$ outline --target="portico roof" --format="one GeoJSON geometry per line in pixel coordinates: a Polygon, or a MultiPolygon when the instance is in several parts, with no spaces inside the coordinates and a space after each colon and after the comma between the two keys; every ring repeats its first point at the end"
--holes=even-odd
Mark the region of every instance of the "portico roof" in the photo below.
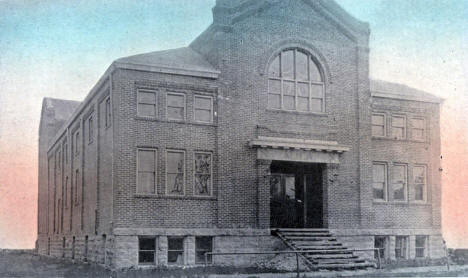
{"type": "Polygon", "coordinates": [[[316,163],[326,163],[339,164],[339,154],[343,153],[350,150],[350,148],[346,146],[340,145],[335,141],[310,140],[304,139],[269,137],[259,136],[257,139],[254,139],[249,142],[249,146],[257,149],[257,159],[290,161],[316,163]]]}

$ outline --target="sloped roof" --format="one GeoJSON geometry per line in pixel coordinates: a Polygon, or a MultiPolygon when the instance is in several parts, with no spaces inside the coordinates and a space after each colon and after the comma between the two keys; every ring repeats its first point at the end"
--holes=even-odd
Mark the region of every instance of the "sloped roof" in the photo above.
{"type": "Polygon", "coordinates": [[[55,120],[66,120],[71,116],[74,111],[79,105],[82,102],[71,100],[60,99],[50,98],[44,98],[44,108],[50,111],[53,111],[55,120]]]}
{"type": "Polygon", "coordinates": [[[430,93],[413,88],[403,84],[395,83],[379,80],[374,80],[370,79],[370,89],[372,96],[377,97],[400,99],[418,101],[438,103],[442,103],[443,99],[430,93]]]}
{"type": "Polygon", "coordinates": [[[177,74],[198,76],[216,78],[220,72],[204,59],[204,57],[189,47],[183,47],[181,48],[152,52],[125,57],[118,59],[114,62],[117,67],[121,67],[133,69],[148,70],[167,73],[177,74]]]}

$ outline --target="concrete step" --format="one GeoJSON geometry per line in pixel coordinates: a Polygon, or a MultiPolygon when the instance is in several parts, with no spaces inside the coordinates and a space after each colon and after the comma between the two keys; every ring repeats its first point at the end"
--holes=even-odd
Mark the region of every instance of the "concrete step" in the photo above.
{"type": "Polygon", "coordinates": [[[303,236],[314,237],[332,237],[332,234],[328,233],[318,233],[300,232],[285,232],[280,234],[286,237],[291,236],[300,236],[305,237],[303,236]]]}
{"type": "Polygon", "coordinates": [[[351,253],[352,254],[315,254],[317,255],[306,254],[306,257],[310,258],[314,260],[321,259],[339,259],[354,258],[358,258],[358,256],[356,256],[351,253]]]}
{"type": "Polygon", "coordinates": [[[335,242],[338,240],[334,237],[318,237],[300,236],[284,236],[284,238],[293,241],[312,241],[331,242],[335,242]]]}
{"type": "Polygon", "coordinates": [[[321,264],[342,264],[359,263],[364,263],[365,261],[364,259],[354,258],[349,258],[347,259],[320,259],[314,260],[314,263],[321,264]]]}
{"type": "Polygon", "coordinates": [[[347,248],[343,246],[322,246],[304,245],[293,245],[297,248],[303,250],[328,250],[332,251],[337,250],[347,250],[347,248]]]}
{"type": "Polygon", "coordinates": [[[328,270],[332,270],[357,269],[361,269],[369,267],[375,267],[375,264],[366,262],[362,262],[364,263],[360,263],[340,264],[316,264],[311,267],[312,268],[316,270],[324,269],[328,270]]]}
{"type": "Polygon", "coordinates": [[[329,232],[329,230],[324,228],[275,228],[271,229],[274,230],[281,232],[329,232]]]}
{"type": "Polygon", "coordinates": [[[304,240],[302,241],[290,241],[291,244],[295,245],[314,246],[342,246],[342,244],[336,241],[308,241],[304,240]]]}
{"type": "Polygon", "coordinates": [[[331,255],[342,254],[353,254],[353,252],[346,249],[342,250],[303,250],[308,252],[303,254],[314,255],[323,255],[327,254],[331,255]]]}

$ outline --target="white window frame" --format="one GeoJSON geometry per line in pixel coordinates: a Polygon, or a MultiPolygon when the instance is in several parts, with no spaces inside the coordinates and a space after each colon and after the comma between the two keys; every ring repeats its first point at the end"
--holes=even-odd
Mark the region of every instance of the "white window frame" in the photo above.
{"type": "MultiPolygon", "coordinates": [[[[187,117],[187,110],[186,95],[185,93],[173,92],[171,91],[166,93],[166,118],[168,121],[181,122],[185,122],[187,117]],[[184,101],[183,102],[184,116],[182,120],[180,119],[173,119],[169,118],[168,108],[171,107],[176,107],[174,106],[169,106],[169,97],[170,95],[174,95],[183,96],[184,101]]],[[[181,108],[179,107],[178,107],[176,108],[181,108]]]]}
{"type": "Polygon", "coordinates": [[[395,236],[395,259],[397,260],[401,260],[408,259],[409,257],[409,236],[405,235],[397,235],[399,236],[395,236]],[[404,254],[403,252],[400,252],[404,255],[401,257],[397,257],[396,250],[399,249],[397,246],[398,239],[402,239],[403,241],[403,245],[400,247],[404,250],[404,254]]]}
{"type": "Polygon", "coordinates": [[[214,113],[214,103],[213,98],[212,96],[200,95],[194,95],[193,102],[193,116],[194,122],[201,123],[213,123],[214,119],[213,115],[214,113]],[[205,121],[197,120],[196,117],[196,110],[207,110],[207,109],[196,107],[196,99],[199,98],[210,99],[210,119],[209,121],[205,121]]]}
{"type": "Polygon", "coordinates": [[[391,118],[391,138],[395,140],[403,140],[407,139],[407,118],[405,115],[401,115],[397,114],[399,115],[392,115],[391,118]],[[395,138],[393,135],[393,129],[396,128],[403,128],[403,133],[402,138],[395,138]],[[394,118],[402,118],[404,121],[404,125],[402,126],[395,126],[394,123],[394,118]]]}
{"type": "Polygon", "coordinates": [[[407,202],[408,200],[408,165],[404,163],[393,163],[392,167],[391,180],[391,190],[392,194],[391,194],[393,202],[407,202]],[[394,196],[394,184],[395,186],[393,171],[395,170],[393,169],[399,166],[403,166],[404,168],[405,180],[404,189],[404,199],[395,199],[394,196]]]}
{"type": "Polygon", "coordinates": [[[411,139],[415,141],[417,141],[424,142],[426,139],[426,121],[424,117],[412,117],[411,120],[411,139]],[[415,128],[414,123],[413,125],[413,120],[421,120],[422,122],[422,129],[420,128],[415,128]],[[422,130],[422,138],[415,138],[414,135],[414,130],[422,130]]]}
{"type": "Polygon", "coordinates": [[[325,103],[326,97],[326,91],[325,80],[322,68],[310,52],[296,47],[291,48],[286,48],[281,50],[270,62],[267,69],[267,94],[266,105],[267,109],[272,110],[288,111],[290,112],[320,114],[326,113],[326,107],[325,103]],[[277,57],[281,60],[281,56],[288,51],[293,51],[293,65],[294,79],[283,77],[282,68],[282,63],[281,61],[279,71],[280,71],[279,77],[272,77],[269,73],[270,67],[277,57]],[[296,75],[296,66],[297,68],[296,57],[298,51],[306,55],[308,59],[308,68],[309,80],[299,80],[296,75]],[[307,111],[298,110],[298,83],[307,83],[309,88],[309,94],[308,96],[309,102],[307,111]],[[272,80],[280,81],[280,108],[274,108],[269,106],[270,84],[271,79],[272,80]],[[294,83],[294,109],[286,109],[284,106],[284,87],[283,85],[285,81],[294,83]],[[313,63],[321,76],[321,81],[316,81],[310,80],[311,68],[311,63],[313,63]],[[322,98],[312,97],[312,85],[322,85],[322,98]],[[312,99],[321,99],[321,111],[312,111],[312,99]]]}
{"type": "Polygon", "coordinates": [[[371,120],[371,133],[372,137],[374,137],[383,138],[387,136],[387,117],[385,113],[381,113],[377,112],[376,113],[372,113],[371,120]],[[382,125],[375,125],[372,120],[373,115],[374,116],[383,116],[383,128],[384,134],[382,135],[374,135],[372,132],[372,127],[374,126],[378,126],[380,127],[382,125]]]}
{"type": "Polygon", "coordinates": [[[415,197],[416,193],[415,188],[416,190],[416,185],[418,185],[422,183],[417,183],[415,182],[415,178],[414,169],[420,167],[422,167],[424,170],[425,178],[425,182],[423,185],[423,200],[417,200],[416,198],[412,199],[414,200],[414,202],[422,203],[426,203],[427,202],[428,188],[428,169],[427,165],[421,164],[416,164],[413,166],[412,177],[412,181],[414,197],[415,197]]]}
{"type": "Polygon", "coordinates": [[[137,148],[136,157],[136,184],[135,191],[137,195],[157,195],[158,175],[157,171],[158,167],[158,149],[156,148],[149,148],[139,147],[137,148]],[[138,155],[139,151],[153,151],[154,153],[154,157],[155,161],[154,166],[154,176],[155,174],[154,183],[154,193],[144,193],[138,192],[138,188],[139,188],[138,184],[139,168],[139,160],[138,155]]]}
{"type": "Polygon", "coordinates": [[[185,193],[186,181],[186,177],[187,173],[186,166],[186,154],[185,150],[170,149],[166,149],[165,156],[165,194],[168,196],[178,196],[180,197],[185,196],[186,192],[185,193]],[[182,153],[183,155],[183,183],[182,194],[170,194],[168,191],[168,174],[171,174],[169,173],[168,172],[168,153],[182,153]]]}
{"type": "Polygon", "coordinates": [[[159,95],[157,90],[143,89],[137,89],[136,104],[137,102],[137,117],[148,118],[154,118],[154,119],[158,118],[158,113],[159,109],[158,104],[158,99],[159,95]],[[140,108],[140,104],[150,105],[154,105],[155,109],[155,115],[153,116],[143,115],[139,114],[141,113],[140,108]],[[143,92],[144,93],[154,93],[155,97],[155,103],[141,102],[139,100],[139,94],[143,92]]]}
{"type": "Polygon", "coordinates": [[[388,163],[384,162],[375,161],[373,162],[372,163],[372,196],[373,202],[388,202],[389,198],[388,181],[388,163]],[[374,165],[379,165],[384,166],[384,182],[385,180],[384,189],[384,199],[378,199],[374,198],[373,189],[374,191],[374,182],[373,169],[374,165]]]}
{"type": "Polygon", "coordinates": [[[416,235],[415,238],[415,258],[418,259],[424,259],[429,257],[429,236],[427,235],[416,235]],[[420,237],[424,238],[424,247],[418,247],[416,246],[417,238],[420,237]],[[418,256],[417,255],[417,250],[423,248],[424,253],[422,257],[418,256]]]}
{"type": "Polygon", "coordinates": [[[193,154],[193,190],[194,196],[200,197],[204,197],[208,198],[213,196],[213,154],[212,152],[202,151],[195,151],[193,154]],[[195,168],[196,160],[195,158],[196,154],[209,154],[210,156],[210,190],[209,195],[200,195],[196,194],[195,185],[196,177],[197,173],[195,172],[196,166],[195,168]]]}

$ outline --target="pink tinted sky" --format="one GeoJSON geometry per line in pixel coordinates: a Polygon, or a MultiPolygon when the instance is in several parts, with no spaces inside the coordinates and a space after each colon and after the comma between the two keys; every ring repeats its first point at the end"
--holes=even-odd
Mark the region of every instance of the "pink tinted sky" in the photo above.
{"type": "MultiPolygon", "coordinates": [[[[82,100],[112,61],[120,57],[146,52],[185,46],[207,27],[211,21],[211,9],[214,5],[215,0],[150,0],[80,1],[51,0],[37,1],[15,0],[1,0],[0,5],[0,138],[0,248],[33,248],[36,235],[37,199],[37,137],[42,97],[49,97],[82,100]]],[[[372,32],[371,39],[371,74],[373,78],[403,83],[445,97],[441,118],[443,167],[443,232],[449,246],[468,247],[468,116],[467,78],[468,74],[468,1],[462,0],[336,0],[347,10],[358,18],[370,23],[372,32]]]]}

